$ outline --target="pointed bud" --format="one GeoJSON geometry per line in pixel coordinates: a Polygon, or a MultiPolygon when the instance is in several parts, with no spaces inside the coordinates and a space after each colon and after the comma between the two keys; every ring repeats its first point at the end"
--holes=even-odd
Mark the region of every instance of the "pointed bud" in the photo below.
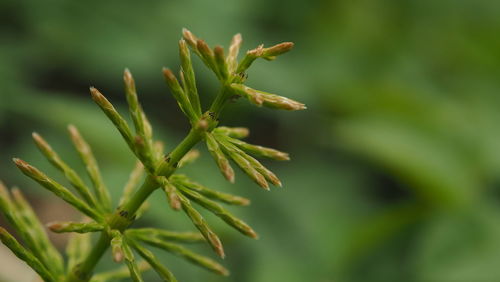
{"type": "Polygon", "coordinates": [[[17,158],[12,159],[15,164],[24,174],[37,181],[46,181],[46,176],[37,169],[29,164],[22,160],[17,158]]]}
{"type": "Polygon", "coordinates": [[[125,85],[126,91],[136,93],[135,82],[128,68],[127,67],[124,71],[124,75],[123,77],[125,85]]]}
{"type": "Polygon", "coordinates": [[[181,195],[180,198],[183,210],[188,216],[195,226],[201,233],[219,257],[224,258],[225,256],[223,246],[220,240],[216,234],[212,231],[200,213],[193,208],[189,200],[185,197],[181,195]]]}
{"type": "MultiPolygon", "coordinates": [[[[282,152],[274,149],[256,145],[250,144],[238,139],[232,138],[228,134],[223,134],[224,138],[235,145],[243,151],[252,155],[260,157],[264,157],[276,160],[290,160],[288,153],[282,152]]],[[[218,131],[217,134],[221,134],[218,131]]]]}
{"type": "Polygon", "coordinates": [[[214,48],[215,63],[216,61],[217,68],[220,74],[222,79],[227,79],[228,75],[228,67],[226,63],[224,52],[224,49],[219,45],[214,48]]]}
{"type": "Polygon", "coordinates": [[[98,211],[94,209],[89,207],[86,203],[81,200],[73,195],[69,190],[60,184],[48,177],[36,168],[32,166],[20,159],[14,158],[13,160],[16,165],[21,171],[22,173],[31,178],[50,191],[71,205],[85,214],[97,220],[101,220],[101,216],[98,211]]]}
{"type": "Polygon", "coordinates": [[[196,120],[197,116],[194,111],[187,95],[182,88],[179,83],[177,79],[171,70],[167,68],[163,68],[163,74],[166,81],[170,89],[172,94],[177,101],[179,106],[183,112],[191,121],[196,120]]]}
{"type": "Polygon", "coordinates": [[[209,67],[220,79],[221,75],[216,64],[214,52],[212,51],[205,41],[204,41],[200,39],[197,42],[197,49],[199,52],[203,61],[207,67],[209,67]]]}
{"type": "Polygon", "coordinates": [[[158,178],[157,176],[157,181],[161,186],[167,197],[168,202],[172,209],[177,211],[181,209],[181,201],[177,192],[177,189],[166,177],[160,176],[158,178]]]}
{"type": "Polygon", "coordinates": [[[237,59],[240,47],[242,43],[242,37],[240,33],[239,33],[235,35],[234,35],[231,41],[229,49],[229,53],[226,60],[228,67],[228,71],[231,73],[235,73],[238,62],[238,59],[237,59]]]}
{"type": "Polygon", "coordinates": [[[293,48],[294,44],[293,42],[284,42],[279,44],[278,44],[268,48],[265,48],[262,53],[262,56],[267,57],[274,57],[285,53],[289,51],[293,48]]]}
{"type": "Polygon", "coordinates": [[[168,68],[163,68],[163,73],[166,80],[169,84],[178,84],[178,82],[175,76],[172,71],[168,68]]]}
{"type": "Polygon", "coordinates": [[[268,48],[264,48],[262,43],[256,48],[248,51],[243,59],[239,64],[237,68],[236,73],[240,73],[246,71],[254,61],[258,58],[262,58],[268,60],[272,60],[276,59],[276,56],[280,55],[289,51],[293,48],[294,44],[291,42],[284,42],[268,48]]]}
{"type": "Polygon", "coordinates": [[[34,132],[33,131],[32,136],[35,142],[38,147],[42,152],[42,153],[48,157],[53,158],[55,157],[55,153],[51,147],[38,133],[34,132]]]}
{"type": "MultiPolygon", "coordinates": [[[[261,187],[266,190],[269,191],[270,189],[268,184],[264,176],[255,169],[251,164],[243,155],[233,151],[229,151],[232,149],[228,149],[229,154],[231,157],[245,173],[261,187]]],[[[227,148],[225,143],[223,148],[227,148]]]]}
{"type": "Polygon", "coordinates": [[[234,183],[235,175],[234,176],[234,171],[230,165],[228,160],[225,155],[220,148],[216,140],[215,139],[212,134],[208,133],[206,135],[206,139],[207,147],[210,153],[216,162],[220,170],[224,176],[229,182],[234,183]]]}
{"type": "Polygon", "coordinates": [[[186,41],[185,39],[181,39],[179,42],[179,52],[181,60],[191,61],[190,60],[190,55],[189,50],[187,46],[186,41]]]}
{"type": "Polygon", "coordinates": [[[196,45],[197,45],[198,38],[191,33],[188,29],[184,28],[182,30],[184,40],[193,48],[196,49],[196,45]]]}
{"type": "Polygon", "coordinates": [[[214,57],[214,54],[210,48],[204,40],[198,39],[197,41],[197,45],[196,45],[198,50],[206,60],[215,58],[214,57]]]}
{"type": "Polygon", "coordinates": [[[240,127],[230,127],[220,126],[215,129],[214,132],[215,133],[226,135],[230,137],[236,138],[239,139],[245,138],[249,136],[249,130],[248,128],[240,127]]]}
{"type": "Polygon", "coordinates": [[[175,174],[170,178],[172,182],[176,185],[181,185],[184,187],[197,192],[202,195],[208,198],[228,204],[235,205],[246,206],[250,204],[250,200],[249,199],[234,195],[217,191],[206,187],[198,183],[191,181],[187,177],[183,175],[175,174]]]}
{"type": "Polygon", "coordinates": [[[301,110],[306,109],[305,105],[301,103],[285,97],[261,91],[256,90],[241,84],[232,83],[230,86],[234,93],[245,97],[255,104],[259,106],[265,106],[270,108],[288,110],[301,110]]]}
{"type": "Polygon", "coordinates": [[[131,135],[130,129],[127,123],[116,110],[110,102],[94,87],[90,87],[90,91],[92,98],[95,102],[112,122],[118,130],[131,149],[133,150],[132,137],[132,133],[131,135]]]}
{"type": "Polygon", "coordinates": [[[185,188],[183,186],[179,186],[179,190],[186,196],[193,201],[197,203],[208,210],[231,226],[236,229],[243,234],[252,238],[256,238],[258,237],[255,231],[247,224],[243,221],[233,215],[225,209],[219,204],[213,201],[206,198],[199,193],[185,188]]]}
{"type": "Polygon", "coordinates": [[[198,92],[197,91],[195,76],[194,71],[192,65],[190,53],[185,40],[182,38],[179,42],[179,51],[181,62],[181,69],[180,74],[184,89],[195,112],[198,116],[201,115],[201,109],[198,92]]]}
{"type": "Polygon", "coordinates": [[[96,222],[87,222],[83,223],[77,222],[52,222],[47,224],[47,227],[52,231],[56,233],[72,232],[81,233],[95,232],[104,230],[104,226],[103,225],[96,222]]]}

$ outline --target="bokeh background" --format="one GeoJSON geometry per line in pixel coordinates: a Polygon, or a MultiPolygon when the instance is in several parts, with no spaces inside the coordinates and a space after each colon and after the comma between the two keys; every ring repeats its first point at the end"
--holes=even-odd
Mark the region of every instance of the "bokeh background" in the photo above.
{"type": "MultiPolygon", "coordinates": [[[[153,123],[156,136],[172,149],[189,127],[164,84],[161,72],[163,65],[178,69],[177,42],[185,26],[212,45],[221,44],[226,47],[233,33],[242,32],[245,49],[287,41],[297,42],[294,50],[273,62],[257,61],[249,73],[248,85],[296,99],[308,105],[308,111],[286,112],[257,108],[241,100],[226,110],[221,124],[251,128],[249,141],[291,152],[292,162],[266,162],[282,178],[285,188],[264,192],[238,173],[236,185],[226,184],[202,145],[202,158],[184,171],[208,186],[250,197],[251,207],[231,209],[261,233],[258,242],[245,238],[207,214],[207,218],[225,243],[228,258],[223,262],[233,273],[228,279],[219,277],[166,254],[161,257],[181,281],[295,282],[368,281],[500,281],[500,92],[500,1],[487,0],[443,0],[269,1],[263,0],[241,1],[110,1],[0,0],[0,179],[10,186],[18,185],[25,191],[43,221],[79,218],[76,212],[19,173],[10,160],[13,156],[24,158],[57,179],[58,173],[48,165],[31,141],[31,131],[40,132],[69,163],[84,172],[66,134],[66,124],[76,124],[93,147],[115,200],[135,162],[121,138],[90,98],[87,87],[94,84],[125,114],[121,75],[126,66],[133,72],[144,107],[153,123]]],[[[170,211],[159,192],[141,224],[181,230],[193,230],[188,218],[170,211]]],[[[0,251],[0,281],[32,281],[33,275],[3,247],[0,251]]],[[[214,77],[195,58],[198,86],[205,104],[218,89],[214,77]]],[[[51,238],[63,250],[66,237],[57,234],[51,238]]],[[[101,260],[100,269],[113,267],[109,255],[101,260]]],[[[208,247],[201,246],[198,250],[212,256],[208,247]]],[[[158,281],[153,272],[146,281],[158,281]]]]}

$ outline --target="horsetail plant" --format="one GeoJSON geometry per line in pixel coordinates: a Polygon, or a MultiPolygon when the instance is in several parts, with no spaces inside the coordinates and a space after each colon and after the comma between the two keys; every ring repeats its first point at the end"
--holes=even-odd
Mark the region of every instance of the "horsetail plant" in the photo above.
{"type": "Polygon", "coordinates": [[[35,144],[51,164],[64,175],[74,190],[64,186],[23,160],[15,158],[14,162],[23,173],[78,210],[84,215],[81,222],[53,222],[46,226],[55,233],[72,232],[66,250],[66,260],[50,242],[44,228],[18,188],[9,190],[0,182],[0,210],[18,233],[24,244],[20,243],[4,229],[0,227],[0,239],[17,257],[24,261],[45,281],[87,281],[100,282],[129,277],[134,281],[143,281],[142,272],[152,267],[164,281],[177,281],[171,271],[150,251],[150,247],[164,250],[220,275],[228,275],[229,271],[213,259],[195,253],[180,244],[207,242],[219,257],[224,258],[225,253],[220,239],[192,203],[209,211],[246,236],[257,239],[257,234],[250,226],[223,207],[220,203],[232,205],[245,206],[251,203],[248,199],[210,189],[181,174],[176,173],[177,169],[194,161],[200,153],[192,147],[203,141],[223,175],[229,182],[234,182],[235,176],[230,160],[261,187],[269,191],[269,183],[281,187],[281,180],[254,157],[262,157],[277,160],[289,160],[288,154],[277,150],[247,143],[241,140],[250,134],[247,128],[218,126],[220,114],[229,101],[239,97],[245,98],[255,105],[286,110],[301,110],[306,108],[303,104],[284,97],[253,89],[243,84],[246,79],[246,71],[256,59],[274,60],[277,56],[287,52],[294,46],[289,41],[266,49],[261,45],[247,52],[240,62],[237,58],[242,41],[241,34],[234,35],[226,56],[223,48],[219,45],[212,49],[203,41],[184,28],[182,38],[179,42],[180,67],[179,80],[170,69],[164,68],[163,73],[166,83],[184,115],[188,118],[191,128],[186,137],[168,154],[163,154],[162,144],[153,138],[153,130],[139,101],[133,77],[127,68],[124,73],[125,93],[129,111],[133,124],[133,129],[104,95],[94,87],[89,88],[92,98],[114,125],[138,161],[125,186],[117,208],[113,212],[110,196],[91,148],[74,125],[68,127],[70,137],[86,169],[91,185],[87,185],[76,171],[71,168],[39,134],[33,133],[35,144]],[[199,232],[177,232],[151,228],[135,228],[131,225],[144,212],[148,197],[157,189],[163,189],[170,207],[175,210],[182,210],[197,228],[199,232]],[[190,52],[194,52],[215,75],[220,83],[220,90],[206,112],[202,111],[190,52]],[[98,262],[110,246],[113,261],[126,265],[115,270],[94,275],[93,271],[98,262]],[[91,233],[99,233],[99,238],[95,243],[91,243],[91,233]],[[138,185],[145,174],[144,183],[138,185]]]}

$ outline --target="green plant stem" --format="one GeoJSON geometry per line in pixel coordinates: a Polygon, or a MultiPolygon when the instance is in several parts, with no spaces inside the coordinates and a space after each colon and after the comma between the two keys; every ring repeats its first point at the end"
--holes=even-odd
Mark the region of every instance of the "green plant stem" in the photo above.
{"type": "Polygon", "coordinates": [[[228,91],[228,87],[226,83],[224,84],[223,84],[221,89],[220,91],[212,103],[209,109],[210,112],[214,113],[214,118],[217,119],[222,109],[227,103],[229,99],[230,94],[232,94],[228,91]]]}
{"type": "Polygon", "coordinates": [[[178,166],[179,161],[184,157],[189,150],[200,141],[202,140],[203,136],[203,131],[198,129],[192,128],[189,133],[173,151],[169,153],[161,165],[157,168],[156,174],[159,175],[168,177],[175,171],[178,166]]]}
{"type": "MultiPolygon", "coordinates": [[[[154,176],[149,175],[145,180],[143,184],[132,197],[128,199],[123,206],[117,208],[114,214],[111,215],[108,220],[110,229],[115,229],[123,232],[135,219],[135,213],[148,197],[159,187],[154,176]]],[[[163,162],[159,166],[155,174],[168,177],[174,173],[177,168],[179,161],[199,142],[203,139],[204,134],[204,130],[193,127],[189,133],[173,151],[169,153],[163,162]]],[[[87,257],[82,263],[75,266],[68,275],[66,282],[87,282],[91,277],[92,271],[109,246],[111,238],[108,233],[104,231],[95,245],[87,257]]],[[[210,108],[217,117],[225,104],[224,97],[224,88],[219,94],[210,108]]],[[[211,125],[209,130],[214,129],[211,125]]]]}

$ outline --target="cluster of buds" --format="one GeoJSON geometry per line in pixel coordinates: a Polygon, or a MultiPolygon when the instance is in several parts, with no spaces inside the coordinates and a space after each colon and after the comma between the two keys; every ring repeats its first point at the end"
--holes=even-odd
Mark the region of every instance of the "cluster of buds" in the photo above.
{"type": "Polygon", "coordinates": [[[274,185],[281,187],[281,182],[276,175],[266,168],[257,160],[250,155],[268,158],[276,160],[289,160],[288,154],[277,150],[247,143],[239,139],[248,136],[248,130],[243,130],[239,128],[218,127],[212,133],[206,133],[206,141],[207,147],[217,164],[225,178],[232,183],[234,183],[234,171],[229,163],[228,156],[244,172],[255,182],[264,189],[269,190],[268,180],[274,185]]]}
{"type": "Polygon", "coordinates": [[[178,79],[170,69],[164,68],[163,73],[165,80],[180,108],[191,124],[191,131],[181,143],[165,155],[162,142],[154,140],[152,127],[139,101],[134,80],[129,70],[125,69],[123,77],[129,113],[133,124],[133,129],[103,94],[94,87],[89,88],[92,98],[114,125],[138,161],[130,174],[116,209],[112,210],[112,201],[91,148],[74,125],[68,127],[70,137],[86,169],[91,185],[86,184],[80,175],[65,162],[39,134],[33,132],[33,138],[37,147],[52,165],[62,173],[72,188],[68,188],[22,160],[14,159],[15,164],[26,175],[82,213],[84,217],[81,222],[52,222],[46,226],[55,233],[69,232],[73,233],[66,249],[66,262],[48,239],[43,227],[18,189],[13,189],[11,193],[0,182],[0,210],[19,233],[26,245],[22,246],[12,235],[0,227],[0,240],[30,266],[46,281],[83,281],[104,282],[129,277],[134,281],[143,281],[142,272],[152,268],[164,281],[176,281],[174,276],[147,247],[153,247],[169,252],[217,274],[228,275],[229,271],[213,259],[194,253],[180,243],[208,243],[218,256],[224,257],[225,253],[220,239],[192,203],[212,213],[237,231],[251,238],[258,238],[257,233],[246,223],[228,211],[222,204],[245,206],[251,204],[248,199],[208,188],[194,181],[185,175],[176,173],[178,169],[196,160],[200,153],[192,147],[205,140],[209,151],[225,178],[233,183],[236,177],[229,161],[234,163],[262,188],[269,190],[268,182],[281,187],[281,180],[253,157],[262,157],[277,160],[289,160],[288,154],[277,150],[247,143],[241,140],[249,135],[248,129],[218,126],[218,117],[225,104],[235,95],[245,97],[256,105],[288,110],[306,109],[303,104],[284,97],[256,90],[242,84],[246,78],[244,73],[256,58],[271,60],[291,49],[294,44],[287,42],[266,49],[262,46],[247,52],[244,58],[238,62],[238,55],[242,40],[241,35],[237,34],[232,39],[227,56],[219,45],[212,49],[203,41],[184,28],[183,37],[179,42],[181,65],[178,79]],[[147,199],[155,189],[163,190],[170,207],[174,210],[183,211],[199,232],[176,232],[153,228],[132,228],[131,224],[144,213],[149,205],[147,199]],[[202,112],[190,51],[198,55],[206,66],[215,73],[221,84],[221,90],[207,110],[202,112]],[[92,276],[92,269],[108,247],[111,247],[112,259],[118,263],[125,262],[125,266],[92,276]],[[92,248],[90,233],[100,233],[100,238],[92,248]],[[143,260],[136,260],[137,254],[143,260]]]}
{"type": "MultiPolygon", "coordinates": [[[[243,84],[246,79],[246,71],[256,59],[261,58],[268,60],[275,60],[277,56],[281,55],[291,50],[294,45],[291,41],[278,44],[268,48],[261,45],[254,49],[247,51],[242,60],[238,62],[238,55],[242,42],[242,38],[240,34],[236,34],[232,39],[229,48],[228,56],[224,56],[224,49],[220,46],[215,46],[212,51],[204,40],[199,39],[188,30],[183,29],[183,39],[180,44],[186,51],[185,42],[189,45],[194,52],[198,54],[207,67],[211,69],[221,82],[222,84],[227,86],[227,95],[233,95],[246,98],[253,103],[259,106],[264,106],[276,109],[291,110],[301,110],[306,109],[305,105],[301,103],[285,97],[256,90],[249,87],[243,84]]],[[[181,51],[181,59],[187,52],[181,51]]],[[[181,69],[181,78],[184,71],[181,69]]]]}

